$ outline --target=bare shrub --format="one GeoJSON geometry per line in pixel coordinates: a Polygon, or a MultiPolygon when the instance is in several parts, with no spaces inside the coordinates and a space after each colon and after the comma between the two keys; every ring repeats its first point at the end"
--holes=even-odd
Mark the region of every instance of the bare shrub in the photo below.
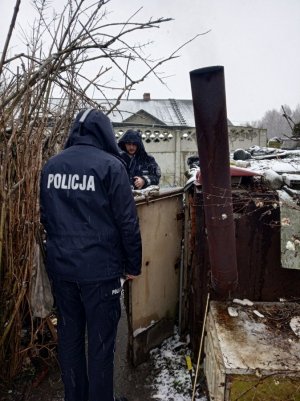
{"type": "Polygon", "coordinates": [[[124,22],[110,24],[107,10],[108,0],[97,1],[67,0],[62,12],[58,14],[51,10],[49,1],[33,0],[36,18],[29,33],[23,32],[25,51],[10,57],[9,47],[19,10],[20,0],[16,0],[14,12],[0,62],[0,158],[1,166],[0,189],[1,208],[0,227],[0,280],[1,284],[0,307],[1,312],[0,331],[0,361],[2,377],[7,380],[13,378],[32,355],[38,355],[40,347],[39,339],[47,323],[51,329],[51,321],[33,318],[29,300],[29,292],[32,274],[33,257],[37,234],[40,230],[38,197],[39,173],[44,161],[59,150],[64,142],[75,112],[83,106],[100,107],[93,100],[94,95],[105,99],[107,91],[114,92],[115,102],[109,104],[108,114],[117,107],[121,98],[128,95],[132,88],[152,74],[164,84],[158,72],[160,66],[177,57],[177,52],[183,45],[163,59],[155,60],[145,56],[144,45],[135,45],[128,39],[146,29],[155,29],[172,19],[168,18],[151,19],[136,23],[137,13],[124,22]],[[140,67],[132,69],[138,63],[140,67]]]}

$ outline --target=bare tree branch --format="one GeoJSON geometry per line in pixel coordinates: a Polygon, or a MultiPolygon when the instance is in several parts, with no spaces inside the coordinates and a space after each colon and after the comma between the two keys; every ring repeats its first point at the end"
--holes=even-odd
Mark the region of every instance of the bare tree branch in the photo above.
{"type": "Polygon", "coordinates": [[[21,0],[17,0],[16,3],[11,23],[9,29],[8,35],[7,35],[4,47],[1,58],[0,63],[0,77],[3,69],[3,66],[6,55],[9,45],[10,40],[14,29],[15,24],[19,10],[21,0]]]}

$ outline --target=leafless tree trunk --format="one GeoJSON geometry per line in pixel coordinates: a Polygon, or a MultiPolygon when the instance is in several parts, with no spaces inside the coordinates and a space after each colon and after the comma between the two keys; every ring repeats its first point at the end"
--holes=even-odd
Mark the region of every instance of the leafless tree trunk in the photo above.
{"type": "Polygon", "coordinates": [[[297,137],[297,131],[296,133],[293,131],[294,125],[300,123],[300,103],[293,111],[289,106],[285,105],[281,107],[282,108],[277,110],[275,109],[266,111],[262,119],[252,122],[251,125],[255,127],[267,129],[268,138],[278,137],[279,138],[290,138],[296,135],[297,137]]]}

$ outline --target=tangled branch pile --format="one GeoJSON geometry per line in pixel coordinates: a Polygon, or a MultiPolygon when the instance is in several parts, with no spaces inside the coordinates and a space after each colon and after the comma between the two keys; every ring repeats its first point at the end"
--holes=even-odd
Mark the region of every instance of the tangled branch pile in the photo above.
{"type": "Polygon", "coordinates": [[[26,51],[10,56],[10,43],[12,38],[21,0],[16,0],[12,21],[0,62],[0,158],[1,167],[0,190],[1,207],[0,226],[0,311],[0,362],[2,379],[9,380],[20,372],[27,360],[38,353],[40,337],[44,326],[43,320],[33,316],[30,301],[30,288],[33,271],[33,262],[36,245],[36,236],[40,229],[38,197],[39,172],[44,161],[60,149],[66,137],[75,112],[83,106],[100,107],[91,97],[105,98],[108,90],[115,92],[115,102],[111,102],[107,114],[118,107],[118,101],[151,73],[161,79],[156,71],[162,64],[176,57],[175,52],[163,59],[155,62],[143,57],[143,46],[130,45],[130,41],[139,30],[156,28],[171,19],[165,18],[143,22],[132,22],[136,15],[122,23],[108,23],[107,18],[107,0],[92,2],[88,0],[66,0],[66,4],[61,14],[55,14],[46,0],[34,0],[34,9],[37,16],[29,34],[24,33],[26,51]],[[133,74],[131,68],[137,63],[142,65],[137,76],[133,74]],[[115,80],[119,73],[120,79],[115,80]]]}

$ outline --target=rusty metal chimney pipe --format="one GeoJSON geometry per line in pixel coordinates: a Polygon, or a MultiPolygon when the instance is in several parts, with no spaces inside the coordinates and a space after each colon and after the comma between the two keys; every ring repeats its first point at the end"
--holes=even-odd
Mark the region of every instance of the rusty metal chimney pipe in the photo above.
{"type": "Polygon", "coordinates": [[[229,155],[228,132],[224,73],[224,69],[221,65],[194,70],[190,72],[190,76],[194,110],[198,150],[199,154],[206,227],[208,239],[209,256],[211,269],[211,281],[213,289],[220,295],[227,296],[235,289],[238,281],[236,251],[235,230],[233,216],[229,155]]]}

